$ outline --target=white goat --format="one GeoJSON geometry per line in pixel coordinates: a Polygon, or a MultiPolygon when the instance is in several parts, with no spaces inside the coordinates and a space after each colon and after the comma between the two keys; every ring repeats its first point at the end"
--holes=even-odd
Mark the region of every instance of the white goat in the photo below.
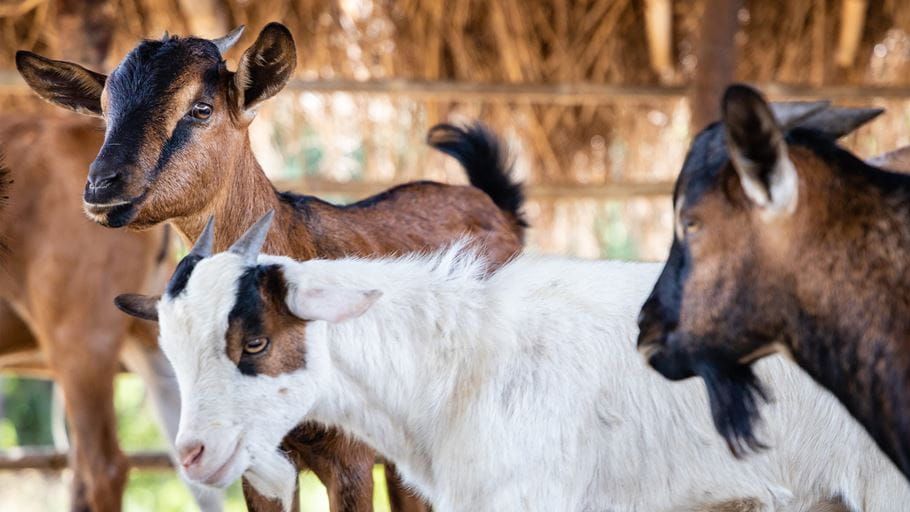
{"type": "Polygon", "coordinates": [[[163,299],[134,295],[118,296],[118,306],[134,315],[160,318],[161,346],[175,367],[183,404],[178,441],[186,474],[197,481],[223,487],[245,474],[258,490],[289,505],[297,472],[277,448],[286,433],[305,419],[344,429],[393,461],[407,481],[440,511],[603,511],[732,510],[735,503],[757,510],[806,511],[826,500],[838,499],[851,511],[905,511],[910,500],[910,490],[900,474],[838,403],[793,366],[779,358],[769,358],[757,369],[777,401],[766,408],[763,440],[772,448],[743,460],[734,459],[710,422],[705,394],[699,380],[674,385],[647,368],[635,349],[635,318],[660,269],[660,265],[523,256],[486,278],[483,263],[461,245],[434,255],[374,260],[352,259],[298,262],[276,256],[256,256],[270,220],[259,221],[229,252],[211,256],[211,230],[207,230],[175,275],[163,299]]]}

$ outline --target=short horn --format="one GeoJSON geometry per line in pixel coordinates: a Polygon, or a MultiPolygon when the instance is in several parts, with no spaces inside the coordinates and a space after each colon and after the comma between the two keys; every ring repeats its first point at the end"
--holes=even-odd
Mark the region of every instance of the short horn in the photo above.
{"type": "Polygon", "coordinates": [[[770,104],[771,109],[777,122],[781,129],[786,130],[790,129],[809,117],[825,109],[830,105],[830,101],[813,101],[809,102],[803,101],[796,101],[794,102],[774,102],[770,104]]]}
{"type": "Polygon", "coordinates": [[[274,215],[274,209],[271,209],[247,230],[228,250],[232,253],[237,254],[243,257],[246,264],[254,264],[265,241],[274,215]]]}
{"type": "Polygon", "coordinates": [[[170,37],[170,36],[167,30],[165,30],[163,35],[161,39],[161,41],[167,41],[170,37]]]}
{"type": "Polygon", "coordinates": [[[853,132],[886,111],[882,108],[838,107],[829,107],[797,123],[795,127],[816,130],[832,138],[837,139],[853,132]]]}
{"type": "Polygon", "coordinates": [[[233,47],[243,34],[245,27],[244,25],[240,25],[229,33],[223,37],[211,40],[212,43],[215,44],[221,54],[225,54],[231,47],[233,47]]]}
{"type": "Polygon", "coordinates": [[[201,234],[194,245],[190,253],[205,258],[209,257],[213,254],[214,240],[214,216],[210,216],[201,234]]]}

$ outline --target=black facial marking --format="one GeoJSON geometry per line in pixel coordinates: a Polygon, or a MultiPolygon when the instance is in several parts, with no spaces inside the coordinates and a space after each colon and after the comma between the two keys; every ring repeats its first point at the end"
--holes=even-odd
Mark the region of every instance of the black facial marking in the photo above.
{"type": "MultiPolygon", "coordinates": [[[[229,329],[239,329],[242,340],[268,336],[264,319],[266,303],[262,294],[267,294],[272,304],[280,308],[282,313],[290,314],[287,310],[285,300],[287,293],[287,287],[279,265],[269,265],[267,266],[256,266],[247,268],[238,280],[235,304],[228,317],[229,329]]],[[[258,363],[262,356],[268,353],[271,347],[258,354],[241,353],[237,366],[242,374],[252,376],[262,373],[258,363]]]]}
{"type": "MultiPolygon", "coordinates": [[[[106,163],[118,169],[129,169],[137,164],[137,152],[152,136],[165,142],[161,148],[154,168],[145,170],[147,180],[154,180],[175,154],[188,143],[195,123],[182,117],[170,134],[164,132],[170,112],[169,101],[182,83],[182,77],[189,68],[202,69],[203,96],[210,100],[216,93],[225,66],[217,49],[210,41],[193,38],[172,38],[162,41],[144,41],[131,51],[109,77],[107,83],[109,103],[105,112],[107,128],[105,143],[96,159],[97,164],[106,163]]],[[[120,198],[118,190],[109,190],[108,196],[120,198]]],[[[119,185],[123,187],[127,183],[124,179],[119,185]]],[[[142,202],[129,197],[135,203],[142,202]]]]}
{"type": "MultiPolygon", "coordinates": [[[[259,278],[261,270],[259,266],[248,267],[238,280],[235,304],[229,315],[229,326],[237,324],[244,335],[250,335],[259,336],[263,334],[264,328],[262,316],[264,304],[259,289],[259,278]]],[[[245,375],[254,376],[258,374],[253,358],[241,356],[237,366],[241,373],[245,375]]]]}
{"type": "Polygon", "coordinates": [[[196,265],[204,258],[196,254],[189,254],[180,261],[173,274],[167,286],[166,291],[167,296],[173,298],[178,296],[183,292],[196,265]]]}
{"type": "Polygon", "coordinates": [[[163,146],[155,166],[150,175],[150,179],[154,180],[175,154],[185,147],[191,136],[194,122],[183,117],[176,125],[172,133],[163,146]]]}
{"type": "Polygon", "coordinates": [[[718,121],[708,126],[695,137],[685,160],[676,184],[674,196],[675,201],[683,201],[687,204],[693,204],[708,190],[713,187],[721,172],[729,159],[726,150],[723,127],[718,121]]]}

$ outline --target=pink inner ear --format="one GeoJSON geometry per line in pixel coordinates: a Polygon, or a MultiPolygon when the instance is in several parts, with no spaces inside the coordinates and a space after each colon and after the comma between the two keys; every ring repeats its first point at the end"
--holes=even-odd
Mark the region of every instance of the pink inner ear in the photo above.
{"type": "Polygon", "coordinates": [[[383,294],[378,290],[361,290],[317,288],[294,291],[289,307],[292,313],[299,318],[306,320],[322,320],[334,323],[342,322],[361,315],[383,294]]]}

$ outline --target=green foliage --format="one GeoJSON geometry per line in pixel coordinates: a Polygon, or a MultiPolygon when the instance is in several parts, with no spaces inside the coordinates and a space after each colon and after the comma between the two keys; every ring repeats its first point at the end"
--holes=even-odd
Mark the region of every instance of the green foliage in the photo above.
{"type": "Polygon", "coordinates": [[[601,257],[607,259],[634,260],[638,259],[637,243],[626,227],[622,210],[622,202],[610,201],[603,207],[603,213],[596,218],[594,228],[602,248],[601,257]]]}
{"type": "Polygon", "coordinates": [[[50,407],[53,389],[52,383],[48,381],[11,377],[0,377],[0,392],[3,396],[2,418],[0,418],[0,449],[9,448],[16,445],[23,446],[46,445],[53,444],[50,422],[50,407]]]}

